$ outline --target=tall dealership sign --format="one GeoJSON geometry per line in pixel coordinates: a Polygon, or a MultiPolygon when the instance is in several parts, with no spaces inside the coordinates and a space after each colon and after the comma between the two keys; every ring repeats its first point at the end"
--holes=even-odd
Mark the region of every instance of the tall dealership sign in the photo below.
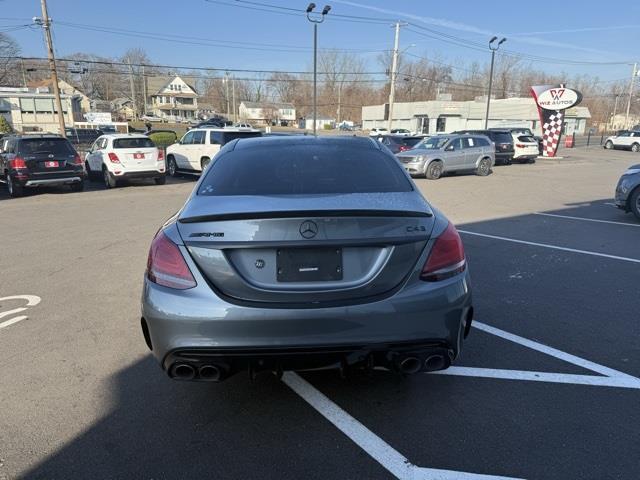
{"type": "Polygon", "coordinates": [[[556,155],[562,133],[565,115],[565,110],[579,104],[582,99],[582,94],[578,91],[566,88],[563,83],[556,85],[550,85],[532,86],[531,91],[538,108],[543,141],[543,156],[552,157],[556,155]]]}

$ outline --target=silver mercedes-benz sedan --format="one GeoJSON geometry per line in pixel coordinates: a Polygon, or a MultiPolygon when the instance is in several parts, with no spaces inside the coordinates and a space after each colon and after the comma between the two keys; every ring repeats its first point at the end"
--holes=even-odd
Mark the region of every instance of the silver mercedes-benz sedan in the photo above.
{"type": "Polygon", "coordinates": [[[262,371],[280,374],[286,370],[343,369],[383,367],[402,374],[446,369],[460,352],[473,318],[472,298],[463,244],[454,226],[424,199],[404,169],[389,151],[370,138],[293,136],[234,140],[221,149],[193,191],[183,208],[162,226],[150,247],[142,297],[142,329],[147,344],[171,378],[186,380],[221,381],[238,372],[248,370],[250,377],[262,371]]]}

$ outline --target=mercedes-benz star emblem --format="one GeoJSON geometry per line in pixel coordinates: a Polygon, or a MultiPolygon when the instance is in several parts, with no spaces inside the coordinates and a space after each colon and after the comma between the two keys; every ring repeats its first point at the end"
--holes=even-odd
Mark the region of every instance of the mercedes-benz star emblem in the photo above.
{"type": "Polygon", "coordinates": [[[316,236],[318,232],[318,227],[316,223],[312,221],[308,220],[302,223],[299,229],[301,236],[306,239],[310,239],[316,236]]]}

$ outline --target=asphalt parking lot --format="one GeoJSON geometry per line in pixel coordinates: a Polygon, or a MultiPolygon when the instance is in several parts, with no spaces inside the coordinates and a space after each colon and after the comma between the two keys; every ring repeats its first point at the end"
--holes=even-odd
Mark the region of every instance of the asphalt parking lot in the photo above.
{"type": "Polygon", "coordinates": [[[94,183],[83,193],[48,191],[13,200],[0,191],[0,478],[143,478],[147,479],[210,478],[490,479],[501,478],[588,479],[637,479],[640,471],[640,222],[610,204],[619,175],[640,158],[636,153],[596,149],[572,149],[565,159],[495,168],[490,177],[452,176],[435,181],[415,180],[428,199],[450,217],[462,233],[472,275],[476,323],[455,366],[445,372],[401,378],[384,371],[343,379],[335,372],[286,374],[281,381],[267,374],[252,381],[240,374],[221,384],[171,382],[148,353],[139,329],[139,302],[148,246],[160,223],[181,206],[195,182],[191,179],[170,180],[164,187],[143,183],[107,191],[94,183]]]}

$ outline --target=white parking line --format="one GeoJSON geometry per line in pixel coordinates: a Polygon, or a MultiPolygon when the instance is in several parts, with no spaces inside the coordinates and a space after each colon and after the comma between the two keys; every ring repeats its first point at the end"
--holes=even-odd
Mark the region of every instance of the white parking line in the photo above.
{"type": "Polygon", "coordinates": [[[584,250],[568,248],[554,245],[520,240],[507,237],[486,234],[458,229],[458,232],[464,234],[488,238],[516,243],[558,250],[606,258],[636,263],[640,263],[640,259],[619,256],[584,250]]]}
{"type": "MultiPolygon", "coordinates": [[[[0,298],[0,303],[4,301],[21,300],[26,301],[26,307],[21,307],[1,312],[0,313],[0,319],[14,314],[20,313],[24,311],[29,307],[34,306],[40,303],[41,299],[40,297],[33,295],[14,295],[0,298]]],[[[27,316],[18,316],[5,321],[0,323],[0,329],[2,329],[19,322],[28,318],[27,316]]]]}
{"type": "Polygon", "coordinates": [[[536,215],[561,218],[574,220],[578,220],[592,222],[609,224],[620,225],[635,227],[640,227],[640,223],[635,223],[623,222],[604,220],[594,219],[579,217],[563,215],[546,213],[542,212],[534,212],[535,216],[536,215]]]}
{"type": "Polygon", "coordinates": [[[283,375],[283,381],[295,392],[324,417],[394,476],[400,479],[423,480],[487,480],[510,479],[514,477],[493,476],[456,471],[420,467],[413,464],[405,457],[314,387],[298,375],[292,372],[288,372],[283,375]]]}
{"type": "Polygon", "coordinates": [[[618,206],[615,203],[611,202],[604,202],[604,205],[614,206],[618,206]]]}

